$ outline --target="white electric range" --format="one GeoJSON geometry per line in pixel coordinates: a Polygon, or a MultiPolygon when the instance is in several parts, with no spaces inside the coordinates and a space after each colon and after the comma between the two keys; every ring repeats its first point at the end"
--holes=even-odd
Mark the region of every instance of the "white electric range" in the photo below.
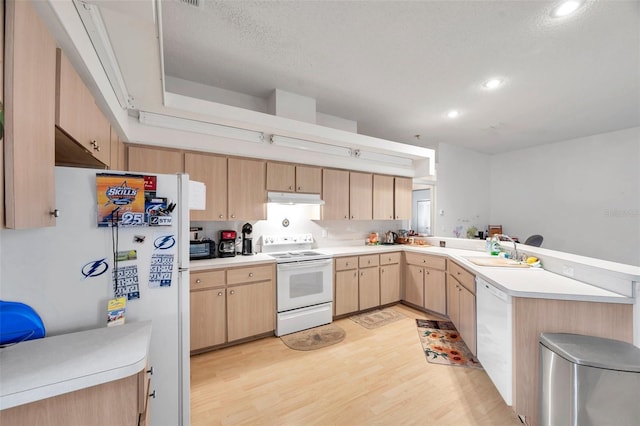
{"type": "Polygon", "coordinates": [[[298,234],[294,235],[263,235],[262,252],[275,258],[277,265],[277,306],[276,335],[280,336],[330,323],[332,322],[333,279],[333,261],[331,255],[318,250],[312,250],[313,242],[313,234],[298,234]]]}

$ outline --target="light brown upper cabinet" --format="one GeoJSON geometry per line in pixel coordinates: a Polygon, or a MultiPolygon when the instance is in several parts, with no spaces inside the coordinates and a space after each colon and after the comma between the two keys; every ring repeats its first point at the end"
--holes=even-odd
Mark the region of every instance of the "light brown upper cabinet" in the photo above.
{"type": "Polygon", "coordinates": [[[219,156],[201,153],[189,152],[184,154],[185,166],[185,172],[188,173],[191,180],[202,182],[206,185],[206,210],[190,210],[190,220],[213,221],[227,220],[228,216],[227,203],[227,158],[219,156]]]}
{"type": "Polygon", "coordinates": [[[51,214],[55,209],[55,143],[54,128],[55,124],[56,60],[56,43],[30,2],[24,1],[6,1],[5,6],[5,61],[4,65],[5,79],[5,133],[4,137],[5,211],[5,221],[8,228],[23,229],[56,225],[55,216],[51,214]]]}
{"type": "Polygon", "coordinates": [[[373,175],[373,220],[394,220],[394,176],[373,175]]]}
{"type": "MultiPolygon", "coordinates": [[[[85,156],[76,154],[78,148],[63,144],[70,142],[64,138],[69,138],[83,149],[86,154],[93,157],[105,166],[110,165],[110,147],[111,143],[110,124],[98,107],[92,95],[63,52],[57,48],[56,55],[56,80],[55,93],[56,101],[55,124],[57,128],[56,137],[57,143],[65,148],[59,151],[62,160],[58,163],[71,163],[76,162],[83,163],[85,156]]],[[[96,166],[88,160],[90,166],[96,166]]]]}
{"type": "Polygon", "coordinates": [[[266,204],[267,200],[266,185],[266,163],[263,161],[246,159],[228,158],[228,220],[261,220],[266,219],[266,204]]]}
{"type": "Polygon", "coordinates": [[[394,194],[395,216],[395,220],[410,219],[412,215],[412,194],[413,184],[411,178],[395,177],[395,189],[394,194]]]}
{"type": "Polygon", "coordinates": [[[373,177],[371,173],[349,172],[349,179],[350,201],[349,207],[350,211],[350,219],[355,220],[372,220],[373,216],[373,177]]]}
{"type": "Polygon", "coordinates": [[[127,170],[134,172],[144,172],[162,174],[169,174],[182,173],[184,170],[184,155],[182,151],[176,150],[153,147],[128,146],[127,151],[128,156],[127,165],[127,170]]]}
{"type": "Polygon", "coordinates": [[[110,143],[110,169],[115,170],[125,170],[125,147],[114,128],[111,128],[110,131],[111,142],[110,143]]]}
{"type": "Polygon", "coordinates": [[[349,172],[340,170],[330,169],[323,169],[322,174],[322,198],[325,203],[322,207],[322,220],[334,220],[349,219],[349,172]]]}
{"type": "Polygon", "coordinates": [[[321,194],[322,176],[322,169],[317,167],[268,162],[267,165],[267,177],[266,183],[268,191],[290,192],[311,193],[321,194]]]}

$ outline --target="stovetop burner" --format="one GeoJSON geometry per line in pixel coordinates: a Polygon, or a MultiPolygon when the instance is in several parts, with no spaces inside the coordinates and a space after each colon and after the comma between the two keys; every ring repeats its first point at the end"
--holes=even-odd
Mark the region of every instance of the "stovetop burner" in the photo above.
{"type": "Polygon", "coordinates": [[[316,250],[312,250],[313,240],[312,234],[297,234],[295,235],[267,235],[263,236],[263,248],[262,252],[275,258],[278,263],[306,261],[325,259],[330,259],[332,255],[316,250]]]}

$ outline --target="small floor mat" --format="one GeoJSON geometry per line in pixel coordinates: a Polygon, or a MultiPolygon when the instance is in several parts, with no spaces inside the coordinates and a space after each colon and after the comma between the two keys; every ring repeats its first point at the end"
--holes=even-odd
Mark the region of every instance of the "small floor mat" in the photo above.
{"type": "Polygon", "coordinates": [[[374,329],[406,317],[402,314],[390,308],[380,310],[376,310],[361,314],[349,317],[353,321],[368,329],[374,329]]]}
{"type": "Polygon", "coordinates": [[[341,342],[346,337],[346,332],[341,328],[334,324],[329,324],[282,336],[280,338],[286,346],[294,350],[307,351],[318,349],[341,342]]]}
{"type": "Polygon", "coordinates": [[[430,363],[455,366],[460,366],[481,369],[483,368],[477,359],[469,350],[451,321],[441,321],[416,319],[416,324],[419,336],[427,361],[430,363]]]}

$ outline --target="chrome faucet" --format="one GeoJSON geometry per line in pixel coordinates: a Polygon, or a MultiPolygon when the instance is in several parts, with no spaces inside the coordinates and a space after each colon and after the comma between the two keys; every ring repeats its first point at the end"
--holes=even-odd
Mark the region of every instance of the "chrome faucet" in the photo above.
{"type": "Polygon", "coordinates": [[[518,257],[518,253],[516,243],[512,238],[505,234],[496,234],[495,236],[497,237],[500,242],[501,237],[507,240],[512,242],[514,246],[514,253],[513,258],[518,261],[519,260],[521,260],[518,257]]]}

